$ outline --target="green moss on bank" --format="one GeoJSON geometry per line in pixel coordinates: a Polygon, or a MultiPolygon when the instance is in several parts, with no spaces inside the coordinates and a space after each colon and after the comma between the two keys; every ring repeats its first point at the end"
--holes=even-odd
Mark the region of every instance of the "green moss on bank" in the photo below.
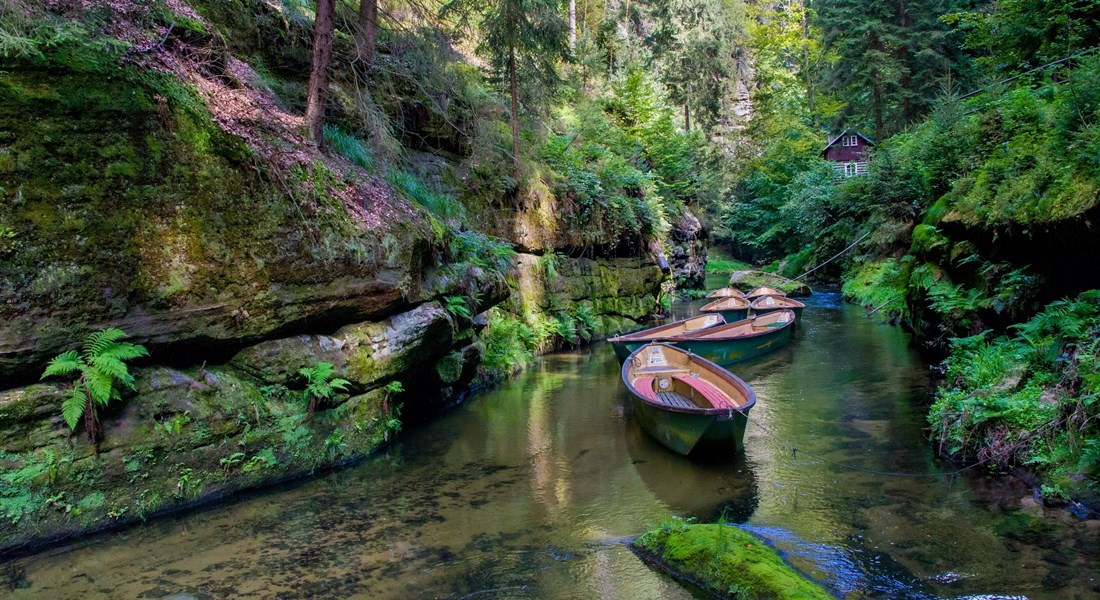
{"type": "Polygon", "coordinates": [[[796,297],[807,296],[812,293],[811,288],[806,284],[774,274],[761,271],[750,270],[748,271],[734,271],[730,277],[730,285],[742,291],[748,292],[762,286],[771,287],[782,290],[789,296],[796,297]]]}
{"type": "Polygon", "coordinates": [[[687,524],[677,520],[673,525],[651,530],[634,541],[631,546],[645,560],[669,572],[676,577],[690,582],[719,597],[743,599],[820,599],[833,598],[825,589],[798,573],[782,559],[778,553],[763,541],[737,527],[719,524],[687,524]]]}

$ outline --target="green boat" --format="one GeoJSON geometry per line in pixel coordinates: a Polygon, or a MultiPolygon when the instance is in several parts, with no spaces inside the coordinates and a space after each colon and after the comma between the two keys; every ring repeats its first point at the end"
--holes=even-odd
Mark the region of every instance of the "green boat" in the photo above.
{"type": "Polygon", "coordinates": [[[698,310],[703,313],[716,313],[721,314],[726,323],[732,323],[746,318],[750,308],[750,301],[742,297],[732,296],[728,296],[713,301],[705,305],[698,310]]]}
{"type": "Polygon", "coordinates": [[[608,339],[621,363],[626,360],[629,355],[645,344],[656,341],[663,341],[681,334],[693,332],[727,323],[720,314],[704,314],[664,325],[613,337],[608,339]]]}
{"type": "Polygon", "coordinates": [[[785,309],[696,332],[679,335],[668,341],[676,346],[720,365],[726,365],[754,358],[783,346],[791,339],[796,317],[791,310],[785,309]]]}
{"type": "Polygon", "coordinates": [[[751,302],[750,306],[754,315],[762,315],[777,311],[786,309],[794,312],[796,319],[796,324],[800,320],[802,312],[806,305],[799,301],[785,296],[767,295],[756,298],[751,302]]]}
{"type": "Polygon", "coordinates": [[[755,393],[745,382],[711,362],[669,345],[655,343],[645,345],[631,354],[622,366],[621,376],[632,397],[635,417],[646,432],[668,448],[682,455],[704,456],[725,452],[730,458],[743,450],[743,441],[749,410],[755,405],[755,393]]]}

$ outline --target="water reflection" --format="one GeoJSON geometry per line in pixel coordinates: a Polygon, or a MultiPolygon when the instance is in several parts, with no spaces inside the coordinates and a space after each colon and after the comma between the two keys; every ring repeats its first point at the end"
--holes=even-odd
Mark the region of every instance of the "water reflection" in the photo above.
{"type": "Polygon", "coordinates": [[[720,518],[732,523],[743,523],[749,520],[758,505],[758,489],[752,465],[742,453],[732,459],[725,457],[711,461],[690,460],[665,448],[655,441],[636,423],[629,423],[626,433],[627,448],[635,470],[647,488],[675,514],[695,518],[701,522],[712,522],[720,518]]]}

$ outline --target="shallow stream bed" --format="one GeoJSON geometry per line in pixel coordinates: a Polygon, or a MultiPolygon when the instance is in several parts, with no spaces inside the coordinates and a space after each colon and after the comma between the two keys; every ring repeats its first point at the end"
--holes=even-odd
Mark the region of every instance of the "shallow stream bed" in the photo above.
{"type": "MultiPolygon", "coordinates": [[[[1100,598],[1100,527],[1036,505],[1029,488],[1013,478],[990,478],[973,471],[957,476],[900,477],[843,468],[834,462],[872,471],[927,474],[948,473],[953,467],[937,462],[923,432],[929,369],[909,347],[904,332],[865,318],[863,309],[843,304],[835,293],[809,298],[803,325],[790,346],[733,370],[757,390],[743,457],[709,464],[682,460],[648,438],[635,424],[613,352],[606,344],[545,357],[540,364],[432,422],[404,431],[399,442],[355,467],[108,536],[95,537],[0,565],[8,584],[0,593],[17,598],[355,597],[386,598],[689,598],[691,593],[643,565],[622,543],[674,514],[704,521],[726,518],[770,539],[793,563],[837,593],[856,598],[1024,597],[1033,598],[1100,598]]],[[[676,312],[690,315],[702,302],[679,304],[676,312]]]]}

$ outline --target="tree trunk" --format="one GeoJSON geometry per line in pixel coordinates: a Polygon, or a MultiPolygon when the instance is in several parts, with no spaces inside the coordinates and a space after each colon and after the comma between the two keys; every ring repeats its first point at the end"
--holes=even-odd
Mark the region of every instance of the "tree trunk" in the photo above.
{"type": "Polygon", "coordinates": [[[874,114],[874,118],[876,131],[876,144],[881,144],[883,139],[884,132],[882,102],[882,93],[881,74],[877,68],[876,68],[873,74],[873,85],[872,108],[874,114]]]}
{"type": "Polygon", "coordinates": [[[690,133],[691,130],[690,116],[689,105],[685,99],[684,110],[684,114],[685,130],[690,133]]]}
{"type": "Polygon", "coordinates": [[[358,29],[356,37],[356,44],[358,56],[364,65],[364,73],[369,73],[373,66],[377,35],[377,0],[360,0],[358,23],[358,29]]]}
{"type": "Polygon", "coordinates": [[[802,6],[801,25],[803,70],[807,95],[808,107],[812,123],[816,126],[816,117],[814,103],[814,91],[812,83],[810,63],[809,59],[808,44],[809,35],[808,28],[808,8],[806,0],[802,0],[801,8],[802,6]]]}
{"type": "Polygon", "coordinates": [[[334,22],[334,0],[317,0],[312,57],[305,117],[309,139],[320,148],[324,146],[323,130],[327,81],[327,72],[331,59],[334,22]]]}
{"type": "Polygon", "coordinates": [[[907,127],[913,118],[911,98],[910,61],[908,44],[909,34],[907,30],[909,25],[906,0],[899,0],[898,9],[898,23],[902,30],[903,40],[899,50],[900,73],[899,82],[902,89],[902,105],[903,125],[907,127]]]}
{"type": "Polygon", "coordinates": [[[512,151],[513,155],[513,176],[518,187],[520,176],[519,139],[518,110],[518,89],[516,67],[515,49],[514,46],[509,48],[509,60],[508,64],[510,84],[511,104],[512,151]]]}
{"type": "Polygon", "coordinates": [[[575,52],[576,41],[577,37],[576,6],[576,0],[569,0],[568,14],[569,30],[569,48],[571,53],[575,52]]]}

